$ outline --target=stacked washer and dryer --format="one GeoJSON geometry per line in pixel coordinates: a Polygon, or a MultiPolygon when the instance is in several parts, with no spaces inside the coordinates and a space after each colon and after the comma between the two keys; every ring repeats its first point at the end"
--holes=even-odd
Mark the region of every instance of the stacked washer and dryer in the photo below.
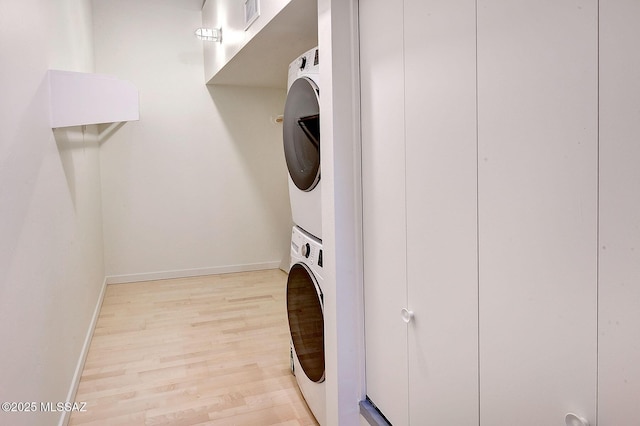
{"type": "Polygon", "coordinates": [[[318,49],[314,48],[306,52],[289,65],[288,88],[283,121],[283,137],[285,158],[289,174],[289,189],[293,222],[291,245],[291,260],[286,293],[288,318],[291,337],[292,366],[299,387],[311,411],[321,426],[326,423],[324,325],[322,279],[323,254],[322,245],[320,158],[319,62],[318,49]]]}

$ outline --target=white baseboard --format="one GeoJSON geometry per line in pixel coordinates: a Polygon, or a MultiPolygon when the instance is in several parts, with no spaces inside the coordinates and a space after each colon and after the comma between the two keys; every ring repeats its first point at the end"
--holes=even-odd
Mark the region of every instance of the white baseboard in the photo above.
{"type": "Polygon", "coordinates": [[[269,269],[277,269],[281,268],[281,261],[273,261],[251,264],[233,265],[225,266],[190,269],[143,273],[120,275],[112,275],[106,277],[106,284],[112,284],[129,283],[136,282],[180,278],[193,277],[207,275],[213,275],[240,272],[245,272],[269,269]]]}
{"type": "MultiPolygon", "coordinates": [[[[86,359],[92,338],[97,322],[104,297],[107,283],[107,279],[105,278],[102,285],[96,305],[94,309],[93,315],[87,331],[82,349],[76,367],[69,391],[67,395],[66,402],[75,402],[75,398],[80,381],[86,359]]],[[[71,412],[63,411],[58,424],[60,426],[66,426],[69,421],[71,412]]]]}

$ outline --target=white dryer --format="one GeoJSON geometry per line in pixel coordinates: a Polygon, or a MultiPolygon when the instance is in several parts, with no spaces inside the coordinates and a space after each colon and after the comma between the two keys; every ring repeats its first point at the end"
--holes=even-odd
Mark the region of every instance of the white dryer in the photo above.
{"type": "Polygon", "coordinates": [[[320,146],[319,73],[319,62],[318,49],[314,48],[306,52],[289,65],[288,84],[288,89],[284,112],[283,129],[283,139],[286,164],[289,171],[289,189],[293,223],[317,238],[322,239],[321,203],[320,160],[320,146]]]}
{"type": "Polygon", "coordinates": [[[294,225],[292,232],[291,247],[291,266],[287,282],[286,294],[288,319],[291,338],[293,369],[298,384],[308,406],[318,422],[322,426],[326,425],[325,366],[324,327],[322,280],[323,252],[321,242],[294,225]]]}

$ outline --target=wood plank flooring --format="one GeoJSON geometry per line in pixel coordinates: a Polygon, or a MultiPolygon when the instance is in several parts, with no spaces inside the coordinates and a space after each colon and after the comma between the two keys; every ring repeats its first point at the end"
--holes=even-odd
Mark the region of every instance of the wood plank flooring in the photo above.
{"type": "Polygon", "coordinates": [[[87,412],[73,412],[69,425],[252,425],[317,425],[304,401],[290,370],[288,329],[285,302],[286,275],[280,269],[254,272],[123,284],[108,285],[75,400],[87,402],[87,412]]]}

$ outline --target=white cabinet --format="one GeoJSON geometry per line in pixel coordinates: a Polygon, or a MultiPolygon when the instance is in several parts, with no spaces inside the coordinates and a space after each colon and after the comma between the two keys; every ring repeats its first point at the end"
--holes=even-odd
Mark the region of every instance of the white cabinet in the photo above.
{"type": "Polygon", "coordinates": [[[483,0],[478,2],[478,168],[480,425],[562,425],[567,412],[575,412],[595,424],[597,361],[597,264],[598,80],[597,1],[523,1],[483,0]]]}
{"type": "Polygon", "coordinates": [[[640,152],[638,146],[640,98],[640,54],[636,55],[638,6],[629,1],[600,5],[594,0],[573,0],[566,2],[397,0],[360,2],[364,272],[367,395],[393,424],[564,425],[566,413],[575,413],[595,426],[598,407],[601,426],[629,424],[639,418],[633,414],[640,391],[640,368],[635,363],[640,355],[640,293],[636,284],[640,276],[640,152]],[[415,313],[406,327],[399,312],[405,307],[415,313]]]}
{"type": "Polygon", "coordinates": [[[472,1],[369,1],[360,3],[363,179],[366,381],[367,395],[393,424],[425,424],[427,418],[435,424],[474,424],[478,419],[476,187],[475,6],[472,1]],[[413,311],[415,316],[407,325],[402,321],[401,312],[403,308],[413,311]]]}
{"type": "Polygon", "coordinates": [[[600,177],[599,304],[598,330],[599,334],[598,425],[603,426],[640,425],[639,403],[640,399],[640,71],[640,52],[636,44],[640,37],[640,2],[632,0],[600,2],[600,151],[599,173],[600,177]]]}

